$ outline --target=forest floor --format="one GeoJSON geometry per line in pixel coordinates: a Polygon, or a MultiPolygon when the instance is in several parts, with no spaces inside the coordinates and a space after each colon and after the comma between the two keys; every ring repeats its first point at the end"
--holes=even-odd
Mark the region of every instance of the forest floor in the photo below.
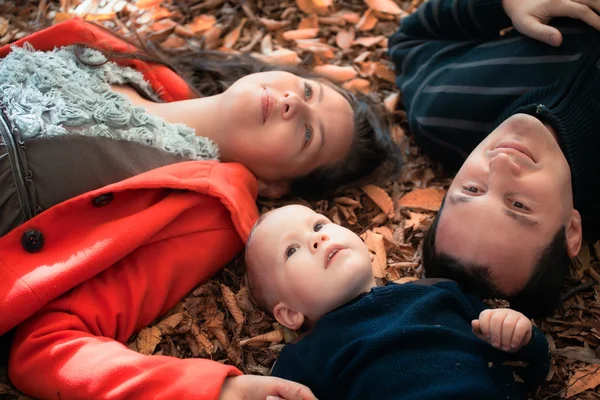
{"type": "MultiPolygon", "coordinates": [[[[424,233],[430,225],[451,179],[440,167],[423,155],[411,140],[404,111],[395,109],[402,96],[394,85],[394,72],[386,54],[388,37],[398,29],[400,17],[413,12],[423,0],[246,0],[169,0],[84,0],[24,1],[0,1],[0,46],[10,43],[32,32],[76,16],[102,25],[122,36],[150,41],[166,50],[201,49],[249,53],[268,62],[301,66],[326,76],[347,89],[368,93],[385,105],[394,122],[392,133],[394,140],[401,146],[406,163],[400,176],[381,185],[348,190],[329,201],[308,202],[297,198],[280,201],[258,201],[261,212],[289,203],[306,204],[362,236],[374,256],[373,271],[380,284],[390,281],[402,283],[422,277],[421,249],[424,233]]],[[[211,280],[201,285],[163,317],[131,339],[127,346],[144,354],[164,354],[182,358],[203,357],[234,365],[246,373],[267,375],[282,346],[295,335],[252,306],[243,280],[243,262],[238,258],[211,280]]],[[[600,399],[596,388],[600,381],[600,243],[586,243],[571,268],[561,308],[551,317],[535,320],[549,340],[552,354],[552,367],[546,382],[531,398],[543,400],[553,398],[600,399]]],[[[0,367],[0,398],[25,399],[8,381],[5,368],[0,367]]]]}

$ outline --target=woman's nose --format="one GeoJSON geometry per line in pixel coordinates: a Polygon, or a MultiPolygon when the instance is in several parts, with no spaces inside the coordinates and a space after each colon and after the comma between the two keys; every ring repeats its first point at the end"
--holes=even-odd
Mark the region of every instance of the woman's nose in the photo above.
{"type": "Polygon", "coordinates": [[[315,232],[314,236],[313,234],[312,236],[310,246],[311,251],[316,252],[322,244],[328,241],[329,240],[329,236],[325,233],[315,232]]]}
{"type": "Polygon", "coordinates": [[[304,101],[295,93],[291,91],[287,91],[283,93],[282,108],[282,116],[284,120],[289,120],[302,111],[304,105],[304,101]]]}

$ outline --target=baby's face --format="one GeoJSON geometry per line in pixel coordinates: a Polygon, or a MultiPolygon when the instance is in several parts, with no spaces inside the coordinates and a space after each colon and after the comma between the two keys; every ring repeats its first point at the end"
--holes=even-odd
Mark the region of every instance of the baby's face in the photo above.
{"type": "Polygon", "coordinates": [[[265,277],[269,282],[279,301],[301,313],[314,322],[323,315],[375,286],[369,253],[365,245],[359,237],[349,230],[330,221],[326,217],[303,206],[293,205],[274,210],[255,230],[253,240],[252,251],[258,266],[265,269],[265,277]]]}

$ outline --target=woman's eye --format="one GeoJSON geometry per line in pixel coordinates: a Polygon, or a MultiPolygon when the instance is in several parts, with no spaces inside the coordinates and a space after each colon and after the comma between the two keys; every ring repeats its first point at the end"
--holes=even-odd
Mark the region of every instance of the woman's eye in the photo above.
{"type": "Polygon", "coordinates": [[[304,91],[305,99],[308,100],[312,97],[313,93],[313,90],[311,85],[307,83],[305,83],[304,87],[304,91]]]}
{"type": "Polygon", "coordinates": [[[295,247],[289,247],[286,251],[286,259],[287,259],[293,255],[297,250],[297,248],[295,247]]]}
{"type": "Polygon", "coordinates": [[[479,189],[475,187],[471,186],[466,186],[468,187],[464,187],[465,190],[472,193],[479,193],[479,189]]]}
{"type": "Polygon", "coordinates": [[[312,137],[312,130],[310,126],[306,125],[305,128],[305,146],[309,143],[312,137]]]}
{"type": "Polygon", "coordinates": [[[512,203],[513,207],[520,209],[527,210],[529,208],[522,203],[517,201],[513,201],[512,203]]]}
{"type": "Polygon", "coordinates": [[[314,227],[314,231],[316,232],[320,231],[323,227],[323,224],[319,223],[317,223],[314,227]]]}

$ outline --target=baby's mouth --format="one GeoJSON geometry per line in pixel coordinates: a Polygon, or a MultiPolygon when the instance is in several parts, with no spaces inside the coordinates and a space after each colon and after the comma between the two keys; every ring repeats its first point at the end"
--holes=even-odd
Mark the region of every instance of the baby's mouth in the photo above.
{"type": "Polygon", "coordinates": [[[346,249],[341,246],[336,246],[334,245],[327,249],[326,255],[325,258],[325,269],[326,269],[330,266],[331,262],[341,251],[345,250],[346,249]]]}

